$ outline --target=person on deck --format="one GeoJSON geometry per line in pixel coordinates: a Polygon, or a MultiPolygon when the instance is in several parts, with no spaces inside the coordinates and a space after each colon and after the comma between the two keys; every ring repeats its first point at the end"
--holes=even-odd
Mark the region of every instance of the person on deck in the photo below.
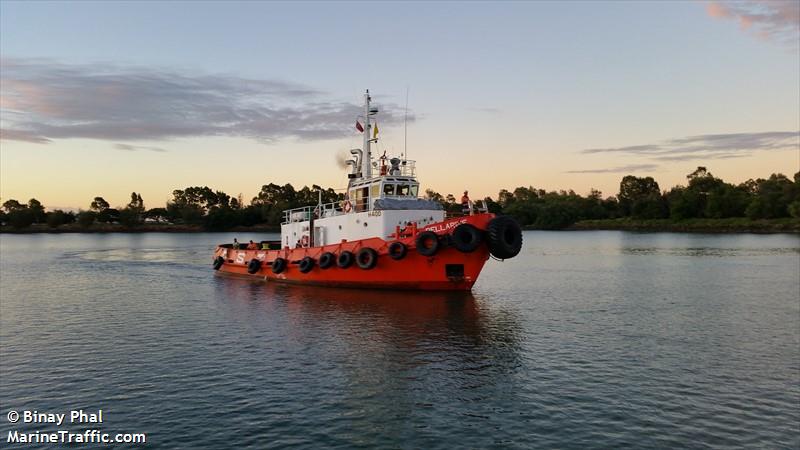
{"type": "Polygon", "coordinates": [[[470,199],[468,195],[468,191],[465,190],[463,195],[461,199],[462,211],[463,215],[471,215],[471,203],[470,199]]]}
{"type": "Polygon", "coordinates": [[[247,246],[247,250],[256,250],[258,249],[258,245],[252,240],[251,239],[249,243],[247,246]]]}
{"type": "Polygon", "coordinates": [[[235,237],[232,245],[232,249],[239,249],[240,245],[237,239],[235,237]]]}

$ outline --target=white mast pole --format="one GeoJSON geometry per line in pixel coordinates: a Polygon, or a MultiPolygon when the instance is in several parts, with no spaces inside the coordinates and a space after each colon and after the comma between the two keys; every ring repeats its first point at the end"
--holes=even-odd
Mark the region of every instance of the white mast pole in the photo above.
{"type": "Polygon", "coordinates": [[[366,179],[371,178],[371,160],[370,141],[371,137],[370,110],[370,98],[368,88],[365,94],[365,100],[364,115],[365,119],[364,132],[363,131],[364,137],[362,163],[362,177],[366,179]]]}
{"type": "Polygon", "coordinates": [[[407,149],[407,119],[408,105],[409,87],[407,86],[406,98],[404,118],[404,151],[402,156],[403,156],[405,160],[408,160],[407,149]]]}

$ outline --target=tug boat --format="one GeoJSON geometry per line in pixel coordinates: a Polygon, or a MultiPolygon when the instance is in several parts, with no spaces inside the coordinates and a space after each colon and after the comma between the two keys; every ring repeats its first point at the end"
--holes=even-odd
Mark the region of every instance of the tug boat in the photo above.
{"type": "Polygon", "coordinates": [[[489,213],[485,207],[469,207],[463,216],[448,218],[440,203],[418,197],[419,189],[414,161],[401,156],[372,158],[371,145],[377,142],[377,133],[372,132],[372,118],[378,114],[378,109],[370,105],[371,99],[368,89],[364,96],[363,126],[357,120],[357,127],[364,135],[363,148],[350,150],[353,158],[346,162],[350,169],[344,201],[309,206],[283,211],[280,241],[262,241],[259,249],[240,249],[237,244],[222,244],[217,246],[213,256],[213,269],[219,272],[259,278],[267,281],[337,287],[420,290],[471,290],[489,256],[502,260],[515,257],[522,248],[522,229],[514,219],[489,213]]]}

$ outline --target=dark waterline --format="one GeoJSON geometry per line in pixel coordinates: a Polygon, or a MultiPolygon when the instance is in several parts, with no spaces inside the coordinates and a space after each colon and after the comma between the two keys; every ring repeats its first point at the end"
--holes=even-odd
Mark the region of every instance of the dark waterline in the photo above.
{"type": "MultiPolygon", "coordinates": [[[[791,235],[725,235],[641,234],[618,232],[525,232],[523,254],[506,262],[490,261],[471,294],[382,292],[283,286],[213,275],[210,266],[210,249],[234,235],[202,234],[1,235],[0,248],[0,431],[4,445],[9,430],[55,431],[54,425],[10,424],[6,418],[8,410],[64,413],[74,409],[104,410],[103,432],[147,433],[147,448],[379,447],[384,448],[742,448],[800,448],[800,237],[791,235]]],[[[268,237],[240,233],[239,241],[268,237]]],[[[77,432],[87,426],[60,426],[77,432]]]]}

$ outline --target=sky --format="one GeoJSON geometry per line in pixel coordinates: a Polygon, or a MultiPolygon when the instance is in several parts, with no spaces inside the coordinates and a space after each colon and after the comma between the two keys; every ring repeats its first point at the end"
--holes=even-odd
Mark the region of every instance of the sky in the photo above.
{"type": "Polygon", "coordinates": [[[86,209],[95,195],[123,207],[133,191],[141,193],[147,207],[163,206],[174,189],[205,185],[249,201],[265,183],[346,187],[346,173],[336,161],[362,141],[354,126],[366,88],[380,109],[378,152],[402,153],[415,160],[421,185],[445,194],[469,189],[474,199],[522,186],[587,193],[593,188],[614,196],[623,175],[653,176],[664,190],[686,182],[685,176],[701,164],[716,176],[735,183],[780,172],[790,176],[800,169],[800,1],[484,2],[28,2],[4,0],[0,2],[0,198],[25,201],[33,196],[50,208],[86,209]],[[407,142],[402,130],[408,93],[407,142]]]}

